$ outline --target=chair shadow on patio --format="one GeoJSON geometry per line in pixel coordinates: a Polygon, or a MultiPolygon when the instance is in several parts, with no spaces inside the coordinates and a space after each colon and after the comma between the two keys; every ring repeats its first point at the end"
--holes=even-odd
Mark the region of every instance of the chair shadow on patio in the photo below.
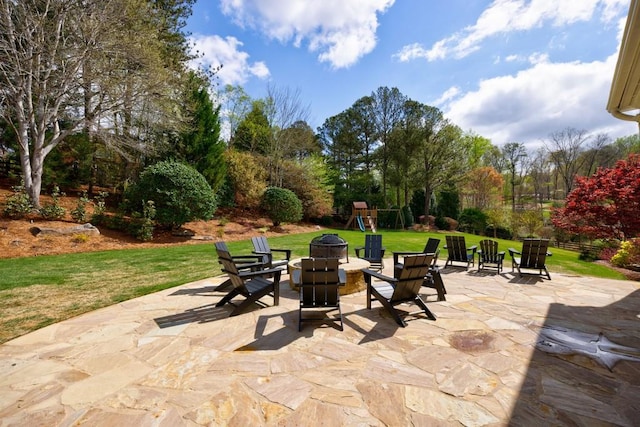
{"type": "Polygon", "coordinates": [[[211,322],[228,318],[231,311],[231,307],[216,307],[216,303],[212,303],[186,310],[180,313],[159,317],[153,319],[160,328],[165,328],[177,326],[189,323],[204,323],[211,322]]]}
{"type": "Polygon", "coordinates": [[[203,295],[215,295],[214,292],[219,292],[215,289],[219,286],[217,285],[213,285],[209,286],[205,286],[200,288],[187,288],[179,289],[169,295],[171,296],[186,295],[202,296],[203,295]]]}

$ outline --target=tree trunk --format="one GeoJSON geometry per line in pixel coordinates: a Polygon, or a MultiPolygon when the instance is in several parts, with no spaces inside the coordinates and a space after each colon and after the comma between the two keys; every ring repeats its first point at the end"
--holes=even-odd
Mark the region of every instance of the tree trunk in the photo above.
{"type": "Polygon", "coordinates": [[[424,213],[425,219],[428,224],[428,218],[430,210],[430,202],[432,190],[430,186],[431,185],[425,185],[424,192],[425,190],[425,196],[424,213]]]}

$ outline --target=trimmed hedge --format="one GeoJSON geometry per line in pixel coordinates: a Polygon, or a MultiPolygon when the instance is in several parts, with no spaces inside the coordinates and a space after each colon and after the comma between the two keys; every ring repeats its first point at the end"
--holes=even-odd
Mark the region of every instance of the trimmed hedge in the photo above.
{"type": "Polygon", "coordinates": [[[125,193],[126,207],[129,212],[140,212],[149,200],[154,202],[156,223],[162,227],[178,228],[187,222],[197,220],[207,220],[212,217],[216,209],[216,199],[212,189],[203,175],[193,168],[187,165],[173,161],[163,161],[146,168],[142,173],[137,183],[128,188],[125,193]]]}
{"type": "Polygon", "coordinates": [[[295,223],[301,221],[303,214],[303,209],[302,204],[298,197],[291,190],[275,187],[268,187],[263,196],[263,206],[267,215],[273,222],[274,226],[278,226],[282,223],[295,223]]]}

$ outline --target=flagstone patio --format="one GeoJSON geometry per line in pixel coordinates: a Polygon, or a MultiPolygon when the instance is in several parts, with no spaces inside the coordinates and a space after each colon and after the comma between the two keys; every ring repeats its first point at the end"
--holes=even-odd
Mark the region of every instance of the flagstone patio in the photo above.
{"type": "Polygon", "coordinates": [[[122,303],[38,330],[0,346],[0,426],[123,426],[179,426],[224,425],[244,426],[357,425],[377,426],[434,425],[607,425],[634,426],[640,417],[640,363],[621,359],[611,370],[599,363],[598,354],[552,354],[539,349],[540,332],[546,328],[576,331],[596,337],[601,333],[615,344],[640,350],[640,283],[553,274],[551,281],[530,277],[518,278],[508,271],[500,275],[448,267],[443,273],[448,301],[436,302],[433,289],[423,288],[436,322],[419,316],[410,317],[406,328],[399,327],[377,302],[367,311],[364,291],[341,297],[346,330],[310,325],[297,332],[297,295],[286,282],[281,283],[280,306],[260,309],[229,319],[230,307],[214,307],[224,294],[212,291],[224,278],[214,277],[122,303]]]}

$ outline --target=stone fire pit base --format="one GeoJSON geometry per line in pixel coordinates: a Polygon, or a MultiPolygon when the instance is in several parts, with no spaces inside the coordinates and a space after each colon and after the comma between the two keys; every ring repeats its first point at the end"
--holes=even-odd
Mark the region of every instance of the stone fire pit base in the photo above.
{"type": "MultiPolygon", "coordinates": [[[[346,274],[346,285],[340,288],[340,295],[345,295],[359,292],[366,289],[366,285],[362,271],[362,270],[370,267],[370,262],[357,258],[350,258],[349,262],[340,264],[340,268],[344,270],[346,274]]],[[[291,259],[288,265],[288,272],[291,276],[292,271],[301,269],[301,258],[291,259]]],[[[289,280],[289,282],[291,289],[298,291],[299,287],[294,284],[292,280],[289,280]]]]}

